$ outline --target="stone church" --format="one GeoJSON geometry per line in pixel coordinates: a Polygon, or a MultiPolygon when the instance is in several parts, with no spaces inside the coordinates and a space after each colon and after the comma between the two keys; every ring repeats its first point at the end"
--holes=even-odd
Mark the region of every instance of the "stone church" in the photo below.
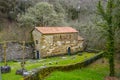
{"type": "Polygon", "coordinates": [[[59,55],[70,54],[74,54],[75,52],[82,51],[83,49],[83,44],[84,40],[81,36],[80,37],[78,32],[77,30],[72,28],[73,27],[35,27],[35,28],[32,33],[33,34],[33,38],[35,45],[36,52],[36,56],[37,58],[44,57],[59,55]]]}

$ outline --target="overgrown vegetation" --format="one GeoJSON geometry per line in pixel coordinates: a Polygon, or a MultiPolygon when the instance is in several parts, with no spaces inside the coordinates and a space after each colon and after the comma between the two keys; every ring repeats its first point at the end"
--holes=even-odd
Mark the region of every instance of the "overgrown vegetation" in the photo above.
{"type": "Polygon", "coordinates": [[[64,25],[65,21],[64,20],[64,14],[59,12],[57,13],[54,9],[53,5],[50,4],[46,2],[41,2],[39,3],[38,3],[33,7],[28,8],[27,12],[25,14],[19,15],[18,20],[19,24],[24,27],[40,26],[43,26],[41,27],[46,26],[60,26],[64,25]]]}
{"type": "Polygon", "coordinates": [[[102,27],[106,33],[107,35],[106,36],[107,40],[106,47],[107,48],[106,51],[105,55],[106,55],[109,60],[110,74],[110,76],[114,76],[115,74],[114,62],[115,48],[115,31],[119,29],[120,27],[120,20],[119,22],[120,18],[120,14],[119,16],[120,10],[119,9],[119,5],[118,5],[120,2],[119,0],[108,0],[107,3],[107,5],[105,9],[104,8],[101,3],[101,1],[99,1],[98,5],[97,9],[98,7],[98,13],[102,18],[103,22],[102,23],[102,27]]]}
{"type": "MultiPolygon", "coordinates": [[[[38,60],[30,60],[26,61],[25,68],[25,69],[30,70],[37,68],[39,68],[45,66],[49,67],[50,66],[63,66],[73,64],[80,62],[81,62],[94,56],[96,55],[93,53],[88,53],[88,54],[85,52],[84,51],[82,56],[76,55],[71,56],[57,57],[50,58],[38,60]]],[[[21,79],[22,77],[23,76],[15,75],[15,71],[21,68],[20,63],[21,62],[7,62],[8,65],[11,66],[11,70],[12,69],[10,73],[4,74],[2,74],[2,80],[9,80],[7,79],[12,80],[21,79]]],[[[4,63],[0,63],[0,65],[4,65],[4,63]]]]}
{"type": "MultiPolygon", "coordinates": [[[[47,77],[46,78],[45,80],[55,80],[53,79],[60,80],[74,80],[72,79],[77,80],[104,80],[106,76],[106,75],[110,75],[108,73],[109,67],[107,66],[110,64],[108,64],[106,59],[104,63],[102,63],[102,59],[98,60],[96,62],[85,68],[75,70],[71,71],[67,72],[69,71],[65,72],[67,71],[56,71],[52,73],[47,77]]],[[[120,75],[119,70],[120,72],[119,68],[116,68],[116,70],[117,74],[115,75],[118,75],[120,78],[120,75]]],[[[117,65],[119,64],[118,62],[117,65]]]]}
{"type": "Polygon", "coordinates": [[[96,70],[91,69],[93,68],[87,68],[79,69],[69,72],[64,72],[60,71],[54,72],[48,77],[44,80],[55,80],[53,79],[62,80],[74,80],[72,79],[77,80],[97,80],[95,79],[100,80],[104,80],[104,78],[107,74],[107,70],[106,72],[107,68],[108,67],[103,67],[105,68],[99,68],[99,70],[102,70],[100,71],[105,73],[98,73],[98,71],[96,70]]]}
{"type": "Polygon", "coordinates": [[[8,19],[11,23],[11,21],[15,21],[17,17],[18,14],[21,13],[25,12],[27,8],[31,6],[32,5],[32,1],[30,0],[1,0],[0,3],[0,17],[3,18],[8,19]]]}
{"type": "MultiPolygon", "coordinates": [[[[24,40],[29,41],[31,40],[30,35],[31,30],[36,26],[43,26],[41,25],[50,26],[71,26],[75,28],[79,31],[80,31],[80,35],[84,37],[87,43],[87,48],[96,49],[106,49],[105,45],[106,39],[105,37],[104,39],[102,32],[103,34],[103,29],[98,25],[95,24],[97,23],[101,23],[100,17],[96,16],[96,6],[99,0],[62,0],[33,0],[35,1],[29,0],[14,0],[17,2],[15,6],[18,6],[19,3],[19,7],[16,8],[21,11],[17,13],[14,21],[13,19],[12,22],[10,22],[5,18],[1,18],[0,23],[1,28],[0,37],[0,41],[9,40],[16,40],[20,41],[24,40]],[[51,19],[53,19],[53,17],[46,18],[46,14],[43,16],[45,16],[43,22],[39,21],[43,18],[40,18],[36,19],[35,15],[33,18],[33,14],[35,13],[29,11],[30,9],[34,9],[37,4],[38,3],[42,3],[40,2],[44,3],[43,2],[47,3],[52,6],[52,11],[53,9],[55,14],[54,21],[51,21],[51,19]],[[18,26],[18,22],[19,20],[20,22],[20,25],[19,25],[18,26]],[[60,24],[61,20],[63,23],[64,24],[60,24]],[[21,25],[23,25],[24,27],[20,27],[20,26],[21,25]],[[28,25],[28,27],[25,27],[25,26],[24,25],[28,25]],[[18,20],[17,22],[16,19],[17,20],[18,17],[18,20]],[[56,23],[54,24],[53,22],[54,22],[56,23]],[[57,22],[60,21],[59,23],[57,22]],[[18,16],[19,14],[19,18],[18,16]],[[26,22],[25,20],[26,18],[26,22]],[[99,40],[99,44],[98,42],[99,40]],[[30,15],[32,16],[29,16],[30,15]]],[[[116,48],[119,52],[120,37],[119,34],[120,30],[117,30],[115,36],[115,50],[116,48]]],[[[105,6],[106,3],[105,0],[103,0],[103,3],[101,3],[105,6]]],[[[43,11],[47,9],[42,8],[41,7],[41,11],[43,9],[43,11]]],[[[4,0],[0,0],[3,1],[4,3],[4,0]]],[[[34,12],[36,10],[35,8],[34,12]]],[[[2,16],[4,15],[2,14],[1,14],[2,16]]],[[[15,11],[17,11],[16,9],[15,11]]],[[[36,14],[38,14],[37,12],[36,14]]]]}
{"type": "MultiPolygon", "coordinates": [[[[23,41],[23,40],[27,41],[31,41],[31,34],[30,34],[32,30],[35,26],[71,26],[77,29],[80,33],[80,35],[84,37],[87,44],[86,49],[93,49],[106,50],[106,54],[108,59],[109,59],[110,69],[110,76],[114,76],[114,53],[116,52],[120,52],[120,35],[119,37],[120,29],[119,30],[120,22],[120,0],[104,0],[99,2],[97,9],[97,14],[96,13],[96,4],[97,4],[99,0],[33,0],[0,0],[0,42],[7,41],[13,41],[11,40],[19,41],[23,41]],[[97,15],[99,13],[100,16],[97,15]]],[[[28,67],[31,68],[39,66],[41,66],[39,64],[35,64],[35,66],[28,67]]],[[[12,73],[11,71],[11,74],[6,75],[8,76],[13,75],[15,71],[14,69],[12,73]]],[[[14,80],[14,77],[10,79],[14,80]]],[[[19,76],[15,77],[18,78],[19,76]]]]}

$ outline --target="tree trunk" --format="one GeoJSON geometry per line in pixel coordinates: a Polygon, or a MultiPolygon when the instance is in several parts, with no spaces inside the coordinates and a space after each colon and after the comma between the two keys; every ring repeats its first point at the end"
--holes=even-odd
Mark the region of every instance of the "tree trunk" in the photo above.
{"type": "Polygon", "coordinates": [[[110,74],[108,75],[113,76],[115,75],[114,64],[114,55],[115,51],[114,46],[114,33],[111,28],[111,26],[109,26],[108,35],[107,43],[108,41],[107,45],[107,49],[109,62],[110,74]]]}
{"type": "Polygon", "coordinates": [[[114,44],[114,39],[115,33],[113,29],[114,25],[113,27],[113,20],[112,22],[113,16],[112,17],[113,7],[113,0],[109,0],[108,3],[107,7],[108,5],[108,11],[107,9],[108,16],[107,16],[108,18],[107,22],[108,24],[108,28],[107,33],[108,31],[107,42],[108,42],[107,45],[107,50],[108,54],[109,64],[110,74],[108,75],[113,76],[115,76],[114,63],[114,55],[115,51],[114,47],[115,49],[114,44]]]}

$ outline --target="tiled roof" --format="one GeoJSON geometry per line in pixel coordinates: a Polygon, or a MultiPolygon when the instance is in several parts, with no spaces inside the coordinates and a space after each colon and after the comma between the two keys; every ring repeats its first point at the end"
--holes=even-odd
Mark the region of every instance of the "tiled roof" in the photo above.
{"type": "Polygon", "coordinates": [[[43,34],[49,34],[62,33],[72,33],[79,32],[77,30],[71,27],[35,27],[35,29],[36,29],[43,34]]]}

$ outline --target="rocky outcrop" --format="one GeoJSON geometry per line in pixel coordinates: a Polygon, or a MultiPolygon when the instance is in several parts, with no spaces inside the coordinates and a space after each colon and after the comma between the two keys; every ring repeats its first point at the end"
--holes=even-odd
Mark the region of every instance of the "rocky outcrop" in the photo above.
{"type": "MultiPolygon", "coordinates": [[[[22,44],[20,43],[14,42],[10,42],[6,44],[6,56],[7,60],[12,60],[21,59],[23,54],[22,44]]],[[[25,46],[25,53],[24,51],[25,58],[33,58],[33,54],[34,56],[33,51],[33,45],[27,44],[25,46]]],[[[1,62],[4,58],[4,51],[3,44],[0,44],[0,60],[1,62]]]]}

